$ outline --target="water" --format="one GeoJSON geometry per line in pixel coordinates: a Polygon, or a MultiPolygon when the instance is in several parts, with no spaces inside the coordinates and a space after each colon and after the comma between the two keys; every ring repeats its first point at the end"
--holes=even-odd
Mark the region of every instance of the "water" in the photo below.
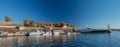
{"type": "Polygon", "coordinates": [[[27,37],[26,36],[22,36],[8,37],[0,37],[0,47],[120,47],[120,32],[114,31],[111,33],[96,33],[82,34],[78,34],[64,35],[46,35],[48,36],[42,35],[35,35],[27,37]]]}

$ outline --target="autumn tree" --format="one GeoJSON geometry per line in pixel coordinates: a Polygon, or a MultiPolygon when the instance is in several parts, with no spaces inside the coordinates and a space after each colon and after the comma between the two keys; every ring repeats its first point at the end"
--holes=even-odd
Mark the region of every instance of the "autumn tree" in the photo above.
{"type": "Polygon", "coordinates": [[[34,21],[32,20],[31,19],[29,23],[31,27],[34,27],[35,25],[34,21]]]}
{"type": "Polygon", "coordinates": [[[44,28],[45,27],[45,23],[43,22],[42,22],[38,25],[40,25],[40,27],[44,28]]]}
{"type": "Polygon", "coordinates": [[[74,25],[72,25],[72,30],[76,30],[76,26],[74,25]]]}
{"type": "Polygon", "coordinates": [[[49,23],[49,26],[52,27],[53,27],[53,23],[49,23]]]}
{"type": "Polygon", "coordinates": [[[58,24],[54,24],[55,27],[60,27],[60,23],[56,23],[58,24]]]}
{"type": "Polygon", "coordinates": [[[11,22],[12,20],[10,16],[5,16],[5,21],[7,22],[11,22]]]}
{"type": "Polygon", "coordinates": [[[29,26],[28,21],[26,18],[24,21],[24,26],[29,26]]]}
{"type": "Polygon", "coordinates": [[[63,26],[67,24],[65,22],[61,22],[60,24],[61,28],[63,26]]]}

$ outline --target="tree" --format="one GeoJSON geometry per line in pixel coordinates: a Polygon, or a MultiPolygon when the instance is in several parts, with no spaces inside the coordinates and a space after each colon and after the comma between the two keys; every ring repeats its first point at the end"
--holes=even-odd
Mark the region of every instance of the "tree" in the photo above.
{"type": "Polygon", "coordinates": [[[53,27],[53,23],[49,23],[49,26],[52,27],[53,27]]]}
{"type": "Polygon", "coordinates": [[[40,25],[40,27],[44,28],[45,24],[46,23],[42,22],[38,25],[40,25]]]}
{"type": "Polygon", "coordinates": [[[55,27],[60,27],[60,23],[56,23],[58,24],[55,24],[55,27]]]}
{"type": "Polygon", "coordinates": [[[70,25],[71,24],[67,24],[65,25],[69,27],[70,25]]]}
{"type": "Polygon", "coordinates": [[[62,27],[67,24],[65,22],[61,22],[60,25],[62,27]]]}
{"type": "Polygon", "coordinates": [[[11,17],[7,16],[5,16],[5,21],[7,22],[11,22],[12,21],[11,17]]]}
{"type": "Polygon", "coordinates": [[[72,25],[72,30],[76,30],[76,26],[74,25],[72,25]]]}
{"type": "Polygon", "coordinates": [[[31,19],[29,23],[31,27],[34,27],[35,25],[34,21],[32,20],[31,19]]]}
{"type": "Polygon", "coordinates": [[[28,21],[26,18],[24,21],[24,26],[29,26],[28,21]]]}

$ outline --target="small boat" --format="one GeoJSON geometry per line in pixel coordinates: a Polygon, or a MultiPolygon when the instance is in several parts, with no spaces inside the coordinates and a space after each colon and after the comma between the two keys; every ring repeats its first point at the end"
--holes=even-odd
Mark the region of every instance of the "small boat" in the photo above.
{"type": "Polygon", "coordinates": [[[54,31],[54,35],[60,35],[60,32],[58,31],[54,31]]]}
{"type": "Polygon", "coordinates": [[[25,36],[26,32],[17,32],[12,34],[14,34],[14,36],[25,36]]]}
{"type": "Polygon", "coordinates": [[[67,35],[70,35],[74,33],[75,32],[68,32],[67,35]]]}
{"type": "Polygon", "coordinates": [[[0,35],[0,37],[7,37],[8,36],[7,32],[1,32],[0,35]]]}
{"type": "Polygon", "coordinates": [[[43,35],[48,35],[46,36],[51,35],[52,35],[52,32],[45,32],[47,33],[43,33],[43,35]]]}
{"type": "Polygon", "coordinates": [[[72,31],[68,29],[64,29],[64,30],[60,32],[60,34],[64,35],[68,35],[66,34],[70,35],[73,31],[72,31]]]}
{"type": "Polygon", "coordinates": [[[42,35],[43,33],[38,30],[30,32],[29,31],[29,35],[42,35]]]}
{"type": "Polygon", "coordinates": [[[26,33],[24,32],[17,32],[13,33],[7,33],[7,36],[25,36],[26,33]]]}
{"type": "Polygon", "coordinates": [[[60,32],[61,35],[67,35],[67,32],[60,32]]]}
{"type": "Polygon", "coordinates": [[[66,30],[64,30],[59,33],[62,35],[67,35],[68,31],[66,30]]]}

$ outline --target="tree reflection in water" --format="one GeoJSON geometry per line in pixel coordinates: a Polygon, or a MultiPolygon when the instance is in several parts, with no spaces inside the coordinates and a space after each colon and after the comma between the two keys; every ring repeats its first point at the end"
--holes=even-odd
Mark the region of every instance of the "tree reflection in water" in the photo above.
{"type": "Polygon", "coordinates": [[[21,36],[7,37],[0,37],[0,47],[62,47],[66,45],[70,45],[69,44],[68,42],[72,42],[75,36],[73,35],[75,34],[72,34],[68,35],[46,35],[48,36],[44,35],[35,35],[27,37],[28,36],[21,36]]]}

